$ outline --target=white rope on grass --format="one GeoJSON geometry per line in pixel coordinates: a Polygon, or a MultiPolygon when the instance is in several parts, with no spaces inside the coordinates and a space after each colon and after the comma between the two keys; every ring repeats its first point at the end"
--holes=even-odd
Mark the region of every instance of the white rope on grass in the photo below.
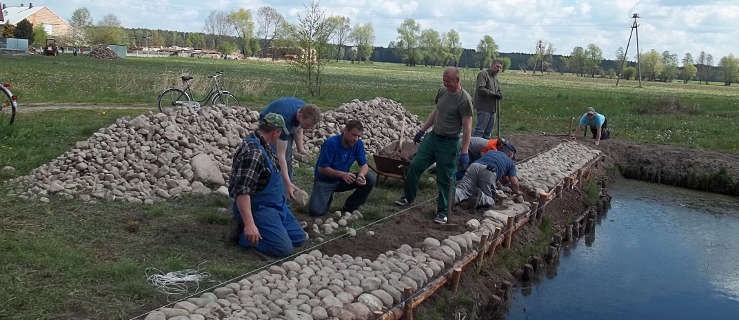
{"type": "Polygon", "coordinates": [[[207,261],[198,264],[198,266],[194,269],[186,269],[177,271],[173,271],[165,273],[159,269],[153,267],[147,268],[145,272],[146,276],[147,282],[154,287],[160,292],[169,296],[186,294],[190,292],[190,287],[194,285],[194,292],[199,291],[200,283],[208,278],[212,275],[199,267],[207,261]]]}

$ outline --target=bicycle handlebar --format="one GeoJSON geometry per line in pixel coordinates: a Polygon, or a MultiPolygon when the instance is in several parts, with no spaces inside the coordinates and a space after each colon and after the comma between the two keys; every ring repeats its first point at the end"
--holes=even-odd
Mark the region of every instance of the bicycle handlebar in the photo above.
{"type": "Polygon", "coordinates": [[[214,75],[209,76],[209,78],[215,78],[219,77],[223,75],[223,71],[218,71],[213,74],[214,75]]]}

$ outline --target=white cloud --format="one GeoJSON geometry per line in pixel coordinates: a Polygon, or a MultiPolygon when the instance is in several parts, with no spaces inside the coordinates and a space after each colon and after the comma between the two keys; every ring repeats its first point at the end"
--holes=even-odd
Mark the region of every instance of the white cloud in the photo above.
{"type": "MultiPolygon", "coordinates": [[[[738,38],[739,2],[706,0],[698,2],[693,0],[636,0],[602,1],[588,0],[504,0],[492,2],[485,0],[409,0],[372,1],[368,0],[321,0],[320,5],[330,15],[347,15],[353,23],[371,23],[376,32],[376,45],[385,46],[397,37],[396,29],[405,18],[413,18],[425,28],[432,28],[441,33],[454,29],[459,32],[463,45],[467,48],[475,48],[480,39],[486,34],[494,37],[502,52],[533,52],[537,40],[551,41],[558,54],[567,54],[576,46],[586,47],[591,42],[601,47],[605,56],[610,58],[618,47],[625,47],[631,30],[631,16],[634,12],[641,14],[639,33],[640,47],[662,51],[668,50],[681,56],[686,52],[696,54],[702,51],[710,52],[717,60],[730,53],[739,54],[738,38]]],[[[133,27],[187,31],[202,31],[203,22],[211,10],[231,11],[239,8],[252,9],[253,14],[260,6],[271,5],[292,22],[310,0],[159,0],[117,0],[111,1],[65,0],[52,2],[47,5],[67,20],[76,8],[87,7],[96,21],[107,14],[115,14],[125,27],[133,27]]]]}

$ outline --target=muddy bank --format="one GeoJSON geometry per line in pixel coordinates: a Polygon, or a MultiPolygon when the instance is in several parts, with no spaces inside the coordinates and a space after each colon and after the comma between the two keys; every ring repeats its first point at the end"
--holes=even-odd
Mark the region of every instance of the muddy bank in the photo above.
{"type": "MultiPolygon", "coordinates": [[[[578,139],[577,141],[601,150],[612,159],[622,176],[627,178],[668,185],[735,196],[739,196],[739,154],[733,153],[723,153],[699,149],[692,149],[666,145],[644,144],[616,139],[604,140],[599,146],[595,146],[590,139],[578,139]]],[[[508,137],[519,149],[519,161],[546,150],[558,142],[566,140],[566,136],[558,136],[527,134],[519,134],[508,137]]]]}
{"type": "Polygon", "coordinates": [[[639,144],[618,140],[610,140],[600,144],[600,148],[615,161],[620,173],[627,178],[723,194],[739,196],[739,154],[722,153],[698,149],[692,149],[661,145],[639,144]]]}

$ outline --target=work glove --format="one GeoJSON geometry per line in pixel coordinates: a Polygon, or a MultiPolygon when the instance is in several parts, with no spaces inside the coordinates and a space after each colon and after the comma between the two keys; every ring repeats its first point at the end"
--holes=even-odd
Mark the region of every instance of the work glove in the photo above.
{"type": "Polygon", "coordinates": [[[414,142],[416,143],[420,143],[423,138],[425,134],[425,131],[423,131],[419,130],[415,135],[413,139],[414,142]]]}
{"type": "Polygon", "coordinates": [[[496,95],[495,93],[495,98],[499,100],[502,100],[503,98],[503,97],[502,93],[497,93],[496,95]]]}
{"type": "Polygon", "coordinates": [[[459,157],[460,169],[462,170],[466,170],[469,165],[470,160],[469,155],[468,153],[461,153],[459,157]]]}

